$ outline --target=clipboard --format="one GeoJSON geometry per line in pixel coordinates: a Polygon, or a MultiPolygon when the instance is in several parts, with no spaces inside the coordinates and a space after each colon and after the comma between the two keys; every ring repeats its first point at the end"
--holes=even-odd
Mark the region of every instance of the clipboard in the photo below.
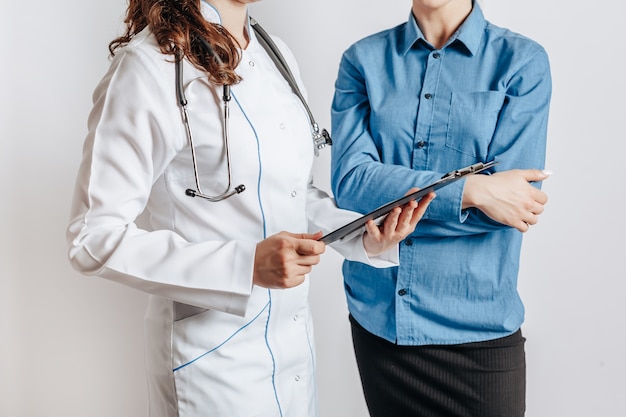
{"type": "Polygon", "coordinates": [[[424,187],[417,191],[390,202],[335,230],[317,239],[327,244],[334,242],[344,237],[362,227],[371,219],[375,220],[387,214],[395,208],[402,206],[413,200],[419,200],[427,194],[452,183],[468,175],[478,173],[494,166],[498,162],[493,161],[485,163],[478,163],[462,168],[448,172],[438,180],[424,187]]]}

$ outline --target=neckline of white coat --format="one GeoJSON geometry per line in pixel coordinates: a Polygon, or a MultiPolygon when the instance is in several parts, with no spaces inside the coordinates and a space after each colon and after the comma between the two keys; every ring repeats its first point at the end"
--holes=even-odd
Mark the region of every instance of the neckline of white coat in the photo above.
{"type": "MultiPolygon", "coordinates": [[[[209,22],[213,23],[222,24],[222,19],[220,14],[216,7],[209,3],[205,0],[201,0],[201,12],[204,18],[209,22]]],[[[254,41],[256,44],[256,33],[252,29],[248,12],[247,13],[247,32],[249,39],[249,43],[247,50],[254,41]]]]}

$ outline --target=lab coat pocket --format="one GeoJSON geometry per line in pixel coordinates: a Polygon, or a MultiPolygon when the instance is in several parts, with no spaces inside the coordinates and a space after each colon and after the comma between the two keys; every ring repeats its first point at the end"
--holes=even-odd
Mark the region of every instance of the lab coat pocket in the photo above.
{"type": "MultiPolygon", "coordinates": [[[[180,417],[203,416],[211,417],[232,416],[255,416],[258,409],[267,410],[269,405],[275,404],[272,394],[272,384],[260,384],[259,381],[270,381],[268,376],[272,375],[272,360],[267,350],[265,335],[269,307],[267,306],[246,317],[241,317],[209,309],[201,313],[180,320],[174,323],[172,345],[173,373],[177,400],[180,417]]],[[[271,415],[269,412],[260,415],[271,415]]]]}
{"type": "Polygon", "coordinates": [[[177,322],[188,318],[193,317],[206,311],[208,309],[195,306],[177,302],[173,302],[174,314],[174,321],[177,322]]]}
{"type": "Polygon", "coordinates": [[[451,93],[450,104],[445,146],[449,148],[483,161],[488,156],[489,146],[497,125],[500,111],[504,104],[506,94],[496,91],[485,91],[487,92],[457,93],[451,93]]]}

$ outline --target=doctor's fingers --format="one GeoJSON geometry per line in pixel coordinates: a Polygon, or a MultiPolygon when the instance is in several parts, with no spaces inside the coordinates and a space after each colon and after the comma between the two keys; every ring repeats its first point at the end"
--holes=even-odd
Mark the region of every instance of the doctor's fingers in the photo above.
{"type": "MultiPolygon", "coordinates": [[[[423,197],[418,201],[413,200],[401,207],[402,210],[399,215],[396,227],[409,228],[414,229],[417,224],[424,214],[430,203],[436,196],[434,192],[431,192],[423,197]]],[[[419,188],[412,188],[404,195],[409,195],[419,190],[419,188]]]]}
{"type": "Polygon", "coordinates": [[[253,283],[261,287],[268,288],[290,288],[301,284],[304,280],[304,276],[311,271],[314,262],[302,263],[297,262],[298,257],[291,257],[288,261],[281,256],[273,256],[269,259],[265,259],[255,266],[253,278],[253,283]]]}
{"type": "Polygon", "coordinates": [[[326,245],[322,242],[316,240],[308,239],[296,239],[294,243],[294,247],[295,251],[298,255],[304,256],[311,255],[319,255],[325,252],[326,245]]]}
{"type": "MultiPolygon", "coordinates": [[[[430,203],[435,197],[435,193],[429,193],[419,201],[411,201],[403,206],[389,213],[382,226],[384,234],[386,235],[395,233],[405,235],[410,234],[414,229],[423,216],[430,203]]],[[[418,190],[416,187],[408,192],[410,193],[418,190]]]]}
{"type": "Polygon", "coordinates": [[[303,283],[306,275],[312,271],[312,267],[318,262],[310,261],[311,263],[304,262],[302,263],[291,263],[277,266],[277,268],[274,272],[273,276],[268,286],[270,288],[291,288],[299,285],[303,283]]]}
{"type": "Polygon", "coordinates": [[[387,214],[382,223],[381,228],[383,233],[393,233],[402,222],[408,222],[413,210],[416,205],[414,202],[412,202],[402,207],[397,207],[387,214]],[[407,217],[407,211],[410,214],[407,217]]]}
{"type": "Polygon", "coordinates": [[[324,234],[320,231],[312,234],[302,233],[294,233],[282,231],[270,237],[266,240],[273,240],[277,250],[281,251],[283,250],[288,251],[292,250],[300,255],[316,255],[324,253],[326,245],[322,242],[317,240],[324,234]]]}
{"type": "Polygon", "coordinates": [[[302,274],[285,276],[286,275],[278,274],[267,278],[261,282],[255,282],[256,285],[266,288],[275,289],[284,289],[296,287],[304,282],[305,276],[309,272],[303,272],[302,274]]]}
{"type": "Polygon", "coordinates": [[[414,227],[416,226],[418,222],[422,219],[429,205],[433,200],[437,196],[433,191],[425,196],[417,202],[417,208],[413,209],[412,216],[409,223],[414,227]]]}
{"type": "Polygon", "coordinates": [[[296,239],[300,239],[317,240],[321,237],[322,237],[323,233],[319,231],[315,233],[293,233],[284,231],[277,234],[280,235],[284,235],[292,237],[296,239]]]}

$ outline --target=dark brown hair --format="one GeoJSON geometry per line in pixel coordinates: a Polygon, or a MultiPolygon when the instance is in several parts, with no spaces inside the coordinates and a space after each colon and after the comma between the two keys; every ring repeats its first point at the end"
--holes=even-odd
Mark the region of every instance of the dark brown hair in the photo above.
{"type": "Polygon", "coordinates": [[[241,58],[237,42],[231,34],[221,25],[207,22],[201,14],[201,0],[129,0],[125,19],[126,29],[124,34],[110,42],[109,49],[111,56],[115,55],[116,50],[129,43],[133,37],[147,27],[152,31],[163,54],[185,57],[195,66],[206,71],[211,81],[219,85],[234,84],[242,79],[234,72],[241,58]],[[206,39],[222,62],[216,60],[203,44],[200,38],[206,39]]]}

